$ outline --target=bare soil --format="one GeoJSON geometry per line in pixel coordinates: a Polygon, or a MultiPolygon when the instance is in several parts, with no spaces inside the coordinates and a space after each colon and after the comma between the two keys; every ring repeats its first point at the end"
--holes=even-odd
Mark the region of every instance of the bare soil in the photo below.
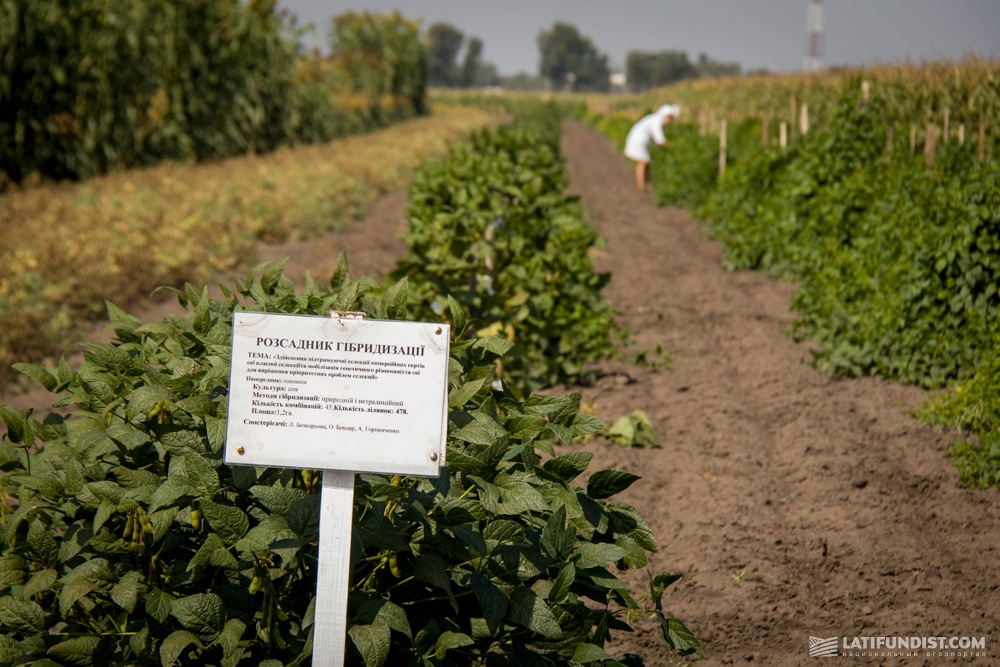
{"type": "MultiPolygon", "coordinates": [[[[923,391],[874,379],[846,380],[827,376],[808,366],[809,346],[796,344],[782,334],[795,317],[787,308],[795,287],[755,273],[723,271],[721,245],[699,233],[698,224],[681,210],[657,208],[648,193],[635,191],[631,168],[604,138],[579,124],[568,123],[563,138],[573,185],[608,245],[594,254],[597,268],[614,272],[607,293],[620,312],[620,323],[634,328],[639,347],[663,346],[676,359],[672,369],[649,370],[622,361],[599,364],[601,379],[592,387],[579,388],[607,422],[640,407],[650,416],[664,445],[658,450],[624,449],[597,438],[583,447],[596,454],[591,470],[616,467],[645,477],[622,495],[646,515],[661,545],[650,569],[684,574],[664,597],[667,611],[683,619],[702,641],[709,666],[753,663],[778,666],[814,664],[808,656],[808,637],[915,636],[985,636],[988,656],[970,660],[978,665],[1000,665],[1000,582],[997,559],[1000,496],[994,491],[974,491],[960,487],[954,467],[944,458],[952,436],[923,425],[907,414],[925,399],[923,391]]],[[[259,248],[262,260],[293,256],[285,274],[300,283],[307,267],[318,280],[330,277],[340,248],[348,249],[353,274],[384,275],[405,250],[399,240],[405,194],[381,198],[364,220],[320,239],[259,248]]],[[[640,620],[636,634],[615,634],[611,653],[636,652],[650,665],[683,665],[666,649],[654,624],[640,620]]],[[[920,652],[919,657],[839,657],[830,664],[936,665],[954,659],[920,652]]],[[[41,391],[18,396],[0,396],[0,402],[43,410],[52,397],[41,391]]],[[[145,321],[178,311],[176,302],[147,303],[131,310],[145,321]]],[[[636,593],[646,588],[645,577],[627,573],[625,579],[636,593]]],[[[97,327],[87,339],[111,338],[97,327]]]]}
{"type": "MultiPolygon", "coordinates": [[[[603,378],[582,392],[607,422],[640,407],[647,413],[664,445],[660,450],[625,449],[596,439],[586,446],[596,454],[590,470],[615,467],[645,476],[622,495],[646,516],[661,545],[650,569],[684,574],[663,598],[668,612],[681,618],[703,643],[707,666],[751,663],[777,666],[814,664],[808,653],[809,636],[985,636],[988,656],[971,661],[981,665],[1000,665],[998,566],[1000,498],[995,490],[975,491],[960,487],[956,470],[944,456],[954,435],[935,431],[907,414],[927,397],[921,390],[873,379],[837,379],[808,366],[809,348],[782,335],[795,318],[788,306],[795,287],[754,272],[725,272],[721,245],[699,233],[698,224],[679,209],[657,208],[648,193],[636,191],[631,167],[604,138],[579,124],[567,123],[563,142],[572,184],[607,243],[604,253],[595,253],[595,266],[614,275],[606,293],[621,313],[620,324],[633,327],[639,348],[662,346],[676,359],[673,369],[653,371],[625,363],[602,363],[603,378]]],[[[641,623],[635,635],[617,634],[613,650],[639,652],[650,665],[676,664],[652,623],[641,623]]],[[[840,657],[836,664],[935,665],[952,659],[920,650],[918,657],[840,657]]],[[[641,577],[628,576],[629,587],[639,592],[646,585],[641,577]]]]}

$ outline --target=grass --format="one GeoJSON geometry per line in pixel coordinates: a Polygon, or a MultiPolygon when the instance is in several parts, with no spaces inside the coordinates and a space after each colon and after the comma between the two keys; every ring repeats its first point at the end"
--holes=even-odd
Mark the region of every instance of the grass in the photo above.
{"type": "Polygon", "coordinates": [[[11,380],[10,364],[18,361],[45,362],[72,339],[81,321],[103,319],[105,298],[126,308],[162,285],[201,284],[216,274],[252,261],[257,243],[310,237],[361,217],[379,194],[405,187],[414,168],[426,157],[443,153],[448,143],[489,122],[490,117],[480,110],[450,107],[436,114],[377,131],[321,144],[281,149],[268,154],[201,164],[166,163],[150,168],[124,171],[81,182],[27,185],[0,195],[0,388],[11,380]]]}

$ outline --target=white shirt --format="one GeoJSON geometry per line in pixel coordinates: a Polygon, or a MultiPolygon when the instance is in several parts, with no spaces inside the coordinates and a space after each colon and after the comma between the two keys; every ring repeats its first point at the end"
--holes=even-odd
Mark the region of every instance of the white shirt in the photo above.
{"type": "Polygon", "coordinates": [[[627,136],[624,154],[631,159],[646,162],[650,161],[649,147],[650,140],[660,145],[666,141],[663,130],[663,113],[654,113],[646,116],[639,120],[632,128],[627,136]]]}

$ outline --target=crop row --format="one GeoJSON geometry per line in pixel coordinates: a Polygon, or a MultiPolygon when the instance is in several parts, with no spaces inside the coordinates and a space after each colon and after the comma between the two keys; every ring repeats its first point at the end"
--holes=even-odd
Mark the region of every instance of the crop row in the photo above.
{"type": "MultiPolygon", "coordinates": [[[[992,331],[1000,305],[1000,168],[989,152],[983,157],[975,141],[958,142],[954,136],[935,145],[912,145],[907,126],[879,95],[866,96],[858,76],[840,87],[826,124],[786,146],[763,145],[761,122],[753,118],[732,125],[728,131],[726,171],[719,176],[719,138],[690,123],[667,127],[669,150],[655,152],[652,165],[654,186],[659,203],[686,206],[710,222],[710,230],[725,244],[729,268],[753,268],[800,282],[792,306],[800,315],[791,331],[796,338],[819,341],[814,363],[823,370],[848,375],[875,375],[933,388],[978,374],[980,387],[995,352],[992,331]]],[[[596,126],[619,132],[626,122],[596,118],[596,126]]],[[[1000,459],[985,446],[975,450],[992,459],[994,473],[1000,459]]],[[[966,427],[972,422],[952,415],[949,423],[966,427]]]]}
{"type": "Polygon", "coordinates": [[[518,394],[579,379],[587,363],[610,354],[622,332],[615,327],[613,307],[600,293],[611,275],[595,273],[587,251],[600,239],[584,219],[584,210],[576,197],[565,195],[567,175],[559,147],[560,115],[557,107],[536,102],[510,126],[484,129],[453,150],[449,158],[420,172],[412,187],[408,232],[404,239],[409,251],[392,275],[396,278],[409,277],[412,312],[417,319],[433,319],[443,313],[449,296],[466,309],[478,335],[498,335],[515,343],[500,372],[518,394]]]}
{"type": "MultiPolygon", "coordinates": [[[[89,344],[80,370],[22,365],[21,370],[61,396],[54,405],[76,407],[73,419],[49,413],[42,421],[2,406],[0,414],[8,429],[0,449],[4,555],[0,560],[0,662],[99,663],[278,667],[308,664],[313,642],[320,476],[315,472],[226,466],[221,461],[225,427],[232,313],[240,309],[327,317],[330,310],[363,310],[370,318],[405,319],[410,305],[442,304],[453,333],[449,369],[448,466],[438,480],[358,474],[355,481],[348,665],[593,665],[615,667],[642,665],[639,655],[608,656],[605,643],[640,614],[654,618],[665,641],[684,656],[703,657],[699,643],[681,621],[663,613],[662,595],[679,575],[650,573],[648,592],[636,598],[608,568],[643,569],[657,541],[636,508],[611,498],[639,479],[625,471],[603,470],[592,473],[584,487],[573,482],[586,471],[593,454],[577,451],[557,456],[552,443],[595,433],[603,424],[578,410],[580,395],[517,397],[506,380],[516,342],[487,334],[493,323],[472,330],[468,316],[486,317],[471,287],[464,304],[442,292],[430,302],[417,274],[380,289],[370,278],[352,279],[343,257],[328,285],[309,279],[302,294],[281,273],[284,264],[257,267],[219,300],[189,287],[177,293],[189,316],[145,324],[114,307],[108,308],[118,340],[111,344],[89,344]]],[[[494,255],[497,276],[521,263],[547,265],[549,244],[562,243],[518,226],[519,215],[555,236],[583,224],[572,201],[549,201],[542,209],[574,220],[571,224],[523,213],[519,187],[546,199],[544,184],[561,187],[558,155],[552,147],[558,126],[549,112],[508,130],[478,134],[472,150],[456,150],[443,165],[429,168],[413,191],[411,233],[416,235],[440,190],[419,187],[462,162],[469,167],[469,182],[487,189],[474,170],[485,169],[489,184],[510,197],[504,210],[516,224],[493,239],[537,248],[494,255]],[[521,184],[497,165],[538,172],[521,184]]],[[[439,204],[443,223],[481,194],[474,191],[439,204]]],[[[560,283],[573,281],[556,263],[546,289],[558,303],[560,283]]],[[[512,324],[518,341],[535,326],[530,317],[512,324]]],[[[470,205],[463,217],[479,221],[478,208],[470,205]]],[[[446,246],[457,248],[466,241],[456,234],[446,246]]],[[[564,247],[585,256],[584,243],[564,247]]]]}
{"type": "Polygon", "coordinates": [[[146,297],[158,286],[201,282],[251,261],[258,243],[316,236],[361,216],[379,194],[405,187],[422,158],[445,153],[446,145],[491,120],[484,113],[469,109],[448,111],[356,137],[310,146],[286,147],[262,156],[243,156],[215,163],[188,165],[168,162],[145,169],[128,170],[75,183],[13,189],[0,196],[0,216],[5,222],[0,250],[0,317],[5,325],[0,334],[0,387],[10,382],[9,365],[15,361],[41,362],[64,350],[85,322],[105,317],[104,299],[126,307],[146,297]]]}

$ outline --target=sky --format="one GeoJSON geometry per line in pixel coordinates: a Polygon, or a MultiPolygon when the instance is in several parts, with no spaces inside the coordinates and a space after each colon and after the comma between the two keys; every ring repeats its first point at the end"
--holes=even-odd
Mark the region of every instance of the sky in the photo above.
{"type": "MultiPolygon", "coordinates": [[[[436,22],[449,22],[469,36],[477,36],[484,40],[484,59],[493,62],[502,74],[538,73],[537,33],[558,21],[573,23],[610,57],[611,64],[622,68],[629,50],[654,51],[668,49],[686,50],[693,61],[701,51],[716,59],[739,62],[745,70],[765,68],[776,72],[801,69],[807,46],[806,34],[809,0],[622,0],[598,2],[591,0],[371,0],[278,0],[278,5],[297,15],[300,23],[313,22],[317,27],[318,45],[325,46],[329,17],[347,11],[399,11],[409,18],[422,17],[425,27],[436,22]]],[[[856,65],[864,63],[959,58],[968,53],[1000,56],[1000,0],[823,0],[825,60],[830,65],[856,65]]]]}

